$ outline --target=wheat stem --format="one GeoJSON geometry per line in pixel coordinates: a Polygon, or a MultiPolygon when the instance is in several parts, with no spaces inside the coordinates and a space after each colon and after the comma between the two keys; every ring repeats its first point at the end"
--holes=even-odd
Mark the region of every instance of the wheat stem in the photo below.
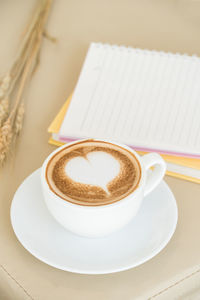
{"type": "Polygon", "coordinates": [[[47,0],[47,4],[43,11],[41,13],[42,16],[38,23],[39,23],[38,28],[36,28],[36,41],[31,54],[28,60],[27,61],[23,71],[19,85],[19,88],[16,97],[15,103],[13,108],[11,112],[9,117],[12,119],[20,102],[23,91],[27,80],[30,73],[31,66],[34,59],[39,49],[40,44],[42,36],[43,30],[42,30],[48,14],[52,0],[47,0]]]}
{"type": "Polygon", "coordinates": [[[7,75],[0,81],[0,165],[4,162],[10,150],[12,144],[14,143],[22,128],[23,121],[24,115],[24,105],[25,104],[21,103],[23,93],[28,79],[39,62],[39,52],[41,47],[41,43],[43,36],[45,23],[47,19],[49,11],[51,6],[52,0],[44,0],[43,2],[39,1],[38,9],[35,14],[28,29],[25,34],[25,38],[18,56],[7,75]],[[10,101],[10,97],[13,90],[16,90],[16,96],[11,110],[9,114],[10,101]]]}

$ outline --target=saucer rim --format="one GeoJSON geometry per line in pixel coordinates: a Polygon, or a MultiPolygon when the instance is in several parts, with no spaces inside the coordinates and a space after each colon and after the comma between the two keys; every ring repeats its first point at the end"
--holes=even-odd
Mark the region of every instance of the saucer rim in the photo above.
{"type": "MultiPolygon", "coordinates": [[[[85,269],[85,270],[72,267],[68,266],[62,267],[55,263],[48,260],[36,251],[32,251],[29,247],[24,240],[22,241],[15,230],[15,225],[13,224],[14,212],[14,205],[16,201],[19,190],[23,188],[23,187],[30,178],[36,176],[40,176],[41,168],[38,168],[25,178],[22,182],[18,187],[13,197],[10,209],[10,219],[13,230],[18,240],[23,247],[31,254],[36,258],[42,262],[48,265],[61,270],[79,274],[92,275],[110,274],[128,270],[136,267],[150,260],[162,251],[167,245],[173,236],[177,226],[178,220],[178,208],[177,203],[175,197],[173,193],[166,182],[163,179],[160,184],[164,184],[171,198],[173,202],[174,217],[173,220],[173,226],[171,225],[172,228],[168,234],[163,240],[159,247],[158,247],[143,259],[138,260],[136,263],[124,265],[122,267],[118,267],[110,269],[111,268],[100,270],[90,270],[85,269]]],[[[74,236],[77,236],[73,233],[70,233],[74,236]]],[[[145,198],[149,196],[147,195],[145,198]]]]}

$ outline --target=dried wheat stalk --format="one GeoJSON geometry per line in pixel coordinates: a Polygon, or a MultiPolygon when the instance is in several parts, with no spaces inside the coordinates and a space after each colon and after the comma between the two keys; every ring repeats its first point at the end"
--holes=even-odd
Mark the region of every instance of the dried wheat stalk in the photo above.
{"type": "Polygon", "coordinates": [[[0,166],[4,163],[10,151],[11,147],[22,129],[24,114],[24,104],[22,101],[22,96],[27,83],[39,63],[39,55],[41,47],[41,43],[44,36],[48,37],[45,32],[45,26],[52,2],[52,0],[38,0],[38,4],[36,12],[35,12],[31,21],[25,32],[21,48],[17,57],[7,74],[0,80],[0,166]],[[13,91],[15,91],[15,97],[12,97],[13,91]]]}

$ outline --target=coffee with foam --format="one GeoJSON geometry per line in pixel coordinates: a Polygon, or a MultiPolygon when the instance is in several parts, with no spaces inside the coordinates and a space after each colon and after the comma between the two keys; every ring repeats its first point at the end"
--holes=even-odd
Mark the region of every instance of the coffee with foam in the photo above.
{"type": "Polygon", "coordinates": [[[86,140],[69,145],[63,148],[52,157],[48,163],[46,170],[46,180],[51,190],[61,198],[72,203],[81,205],[94,206],[110,204],[120,200],[126,197],[136,189],[139,183],[141,175],[141,169],[138,161],[134,154],[126,149],[114,144],[108,142],[93,140],[86,140]]]}

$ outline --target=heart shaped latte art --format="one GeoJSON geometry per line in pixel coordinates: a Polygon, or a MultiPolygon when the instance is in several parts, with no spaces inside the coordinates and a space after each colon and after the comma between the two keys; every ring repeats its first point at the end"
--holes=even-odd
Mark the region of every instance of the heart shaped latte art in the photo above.
{"type": "Polygon", "coordinates": [[[79,156],[71,159],[65,166],[65,171],[68,177],[70,177],[73,181],[84,184],[88,184],[101,187],[108,195],[109,193],[107,187],[108,183],[114,179],[119,173],[120,169],[120,163],[110,154],[106,153],[102,151],[94,151],[87,154],[86,157],[79,156]]]}

